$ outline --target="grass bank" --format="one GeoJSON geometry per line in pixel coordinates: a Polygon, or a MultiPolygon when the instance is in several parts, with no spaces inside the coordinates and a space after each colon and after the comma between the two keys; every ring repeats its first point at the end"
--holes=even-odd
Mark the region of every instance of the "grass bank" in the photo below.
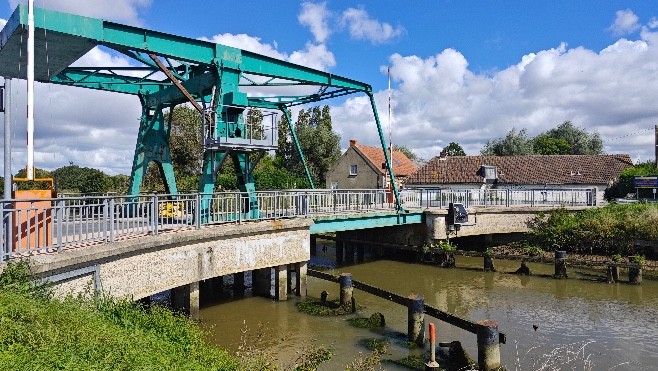
{"type": "Polygon", "coordinates": [[[52,299],[48,287],[31,282],[28,266],[24,263],[10,263],[0,276],[0,369],[7,370],[70,369],[74,370],[101,369],[124,370],[147,369],[224,370],[234,370],[242,368],[237,358],[225,351],[206,344],[202,333],[196,324],[183,317],[172,314],[168,309],[155,306],[147,309],[126,300],[119,301],[98,297],[92,299],[70,298],[63,300],[52,299]]]}

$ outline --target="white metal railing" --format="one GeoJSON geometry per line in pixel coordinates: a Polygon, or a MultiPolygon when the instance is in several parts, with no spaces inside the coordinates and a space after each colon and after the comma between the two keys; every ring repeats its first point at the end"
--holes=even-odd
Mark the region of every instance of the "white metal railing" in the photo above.
{"type": "MultiPolygon", "coordinates": [[[[402,193],[416,193],[419,207],[431,207],[446,208],[449,203],[460,203],[467,207],[476,206],[480,207],[497,206],[529,206],[533,207],[548,206],[596,206],[596,193],[594,189],[547,189],[525,190],[501,189],[473,189],[463,190],[425,189],[404,190],[402,193]]],[[[404,201],[406,197],[400,197],[404,201]]]]}
{"type": "MultiPolygon", "coordinates": [[[[395,209],[394,199],[390,193],[382,189],[370,190],[365,189],[349,190],[310,189],[256,192],[250,198],[247,193],[227,192],[198,194],[73,197],[69,196],[51,199],[0,200],[1,236],[0,261],[13,257],[44,252],[55,252],[67,248],[114,241],[131,236],[154,235],[168,230],[198,228],[202,226],[225,223],[238,223],[249,220],[267,220],[298,217],[311,217],[315,215],[362,212],[395,209]]],[[[450,202],[461,203],[466,207],[475,206],[538,206],[595,205],[595,193],[591,190],[452,190],[424,189],[400,191],[400,198],[403,208],[447,207],[450,202]]]]}

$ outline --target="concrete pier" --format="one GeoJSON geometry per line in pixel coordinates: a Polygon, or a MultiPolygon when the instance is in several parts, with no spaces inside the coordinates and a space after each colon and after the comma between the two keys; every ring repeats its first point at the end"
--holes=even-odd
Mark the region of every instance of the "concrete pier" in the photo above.
{"type": "Polygon", "coordinates": [[[295,295],[302,297],[306,297],[307,293],[307,280],[308,278],[307,273],[308,269],[307,262],[301,262],[296,264],[296,275],[295,279],[296,283],[295,288],[295,295]]]}
{"type": "Polygon", "coordinates": [[[274,268],[275,279],[274,282],[275,285],[274,292],[275,293],[274,298],[279,301],[283,301],[287,300],[288,288],[288,265],[280,265],[274,268]]]}
{"type": "Polygon", "coordinates": [[[272,277],[271,268],[265,268],[252,271],[252,291],[254,295],[259,296],[270,298],[272,297],[271,289],[272,287],[272,277]]]}
{"type": "Polygon", "coordinates": [[[245,272],[239,272],[233,274],[233,291],[234,297],[240,297],[244,296],[245,286],[245,272]]]}
{"type": "Polygon", "coordinates": [[[172,309],[186,315],[195,320],[199,320],[199,282],[195,282],[190,284],[177,287],[171,290],[171,299],[172,309]]]}

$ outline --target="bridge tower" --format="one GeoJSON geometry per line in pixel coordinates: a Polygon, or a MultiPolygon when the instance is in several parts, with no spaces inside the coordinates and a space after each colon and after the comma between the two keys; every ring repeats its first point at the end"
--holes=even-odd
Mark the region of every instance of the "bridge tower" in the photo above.
{"type": "MultiPolygon", "coordinates": [[[[158,165],[168,193],[177,194],[177,190],[169,145],[171,122],[166,122],[164,111],[180,104],[191,104],[202,117],[203,161],[199,190],[206,199],[210,197],[219,167],[226,159],[231,161],[237,175],[237,182],[246,200],[242,210],[250,217],[257,217],[258,208],[252,171],[259,158],[266,152],[277,148],[276,111],[291,122],[290,107],[357,93],[366,94],[370,101],[390,180],[393,185],[397,208],[401,209],[396,185],[371,86],[365,83],[236,48],[97,19],[35,8],[35,81],[135,95],[141,100],[142,112],[131,173],[129,194],[136,196],[149,163],[154,161],[158,165]],[[98,45],[129,58],[129,65],[117,67],[71,66],[82,56],[98,45]],[[268,110],[269,127],[249,113],[256,110],[268,110]],[[282,94],[280,89],[293,86],[298,95],[282,94]]],[[[25,72],[16,61],[26,57],[21,52],[27,29],[27,7],[19,4],[0,34],[0,75],[11,78],[25,78],[25,72]]],[[[306,175],[313,188],[313,183],[292,124],[290,133],[297,151],[305,165],[306,175]]]]}

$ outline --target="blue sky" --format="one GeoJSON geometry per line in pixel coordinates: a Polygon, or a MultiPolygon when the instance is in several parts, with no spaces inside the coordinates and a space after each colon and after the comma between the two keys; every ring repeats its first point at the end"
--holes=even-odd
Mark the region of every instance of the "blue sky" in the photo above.
{"type": "MultiPolygon", "coordinates": [[[[393,97],[393,142],[410,148],[428,160],[450,142],[459,142],[469,155],[477,155],[487,140],[504,136],[511,128],[526,129],[531,137],[569,120],[585,130],[601,133],[607,153],[629,153],[634,161],[654,159],[654,125],[658,124],[658,20],[658,9],[649,1],[379,1],[271,2],[249,1],[184,3],[167,0],[96,0],[81,2],[58,0],[35,0],[35,5],[115,21],[195,38],[204,38],[299,63],[369,83],[376,91],[379,112],[386,113],[386,66],[391,66],[393,97]]],[[[37,167],[54,168],[70,163],[100,168],[110,173],[129,173],[140,108],[136,98],[61,87],[37,86],[37,94],[47,97],[45,107],[36,108],[37,167]]],[[[366,144],[377,144],[376,131],[364,97],[351,97],[330,102],[334,124],[345,149],[350,138],[366,144]]],[[[86,55],[79,63],[96,65],[129,63],[100,49],[86,55]]],[[[14,132],[16,150],[12,167],[22,167],[24,124],[17,117],[14,132]]],[[[5,20],[19,1],[9,0],[0,14],[5,20]]]]}

